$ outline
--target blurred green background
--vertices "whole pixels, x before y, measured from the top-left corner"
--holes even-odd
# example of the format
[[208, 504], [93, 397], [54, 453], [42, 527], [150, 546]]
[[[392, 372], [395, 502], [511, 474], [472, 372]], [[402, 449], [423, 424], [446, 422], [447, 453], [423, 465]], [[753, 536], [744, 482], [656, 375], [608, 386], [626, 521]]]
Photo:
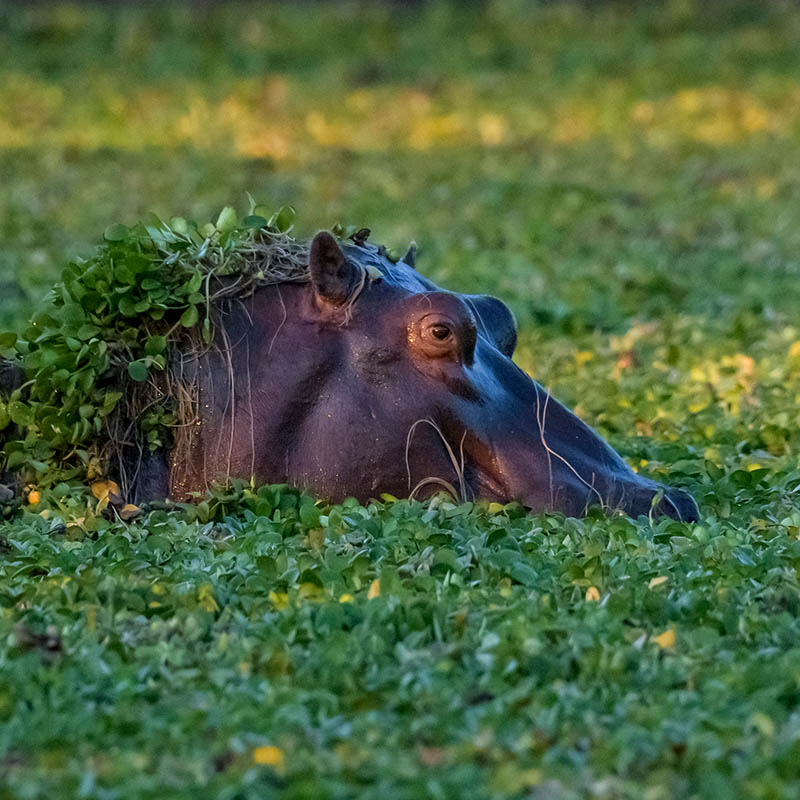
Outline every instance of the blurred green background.
[[299, 4], [6, 5], [0, 13], [0, 278], [3, 288], [0, 324], [18, 323], [49, 285], [66, 257], [87, 252], [110, 220], [133, 221], [149, 210], [208, 219], [225, 203], [245, 204], [245, 190], [273, 204], [294, 204], [303, 234], [342, 218], [372, 227], [376, 238], [401, 248], [413, 237], [421, 243], [423, 269], [454, 288], [487, 289], [510, 299], [523, 324], [547, 324], [558, 330], [623, 328], [632, 317], [658, 318], [666, 309], [708, 315], [791, 310], [799, 301], [797, 281], [799, 239], [797, 149], [800, 132], [800, 15], [791, 4], [694, 3], [683, 1], [640, 5], [495, 2], [468, 4], [303, 3]]

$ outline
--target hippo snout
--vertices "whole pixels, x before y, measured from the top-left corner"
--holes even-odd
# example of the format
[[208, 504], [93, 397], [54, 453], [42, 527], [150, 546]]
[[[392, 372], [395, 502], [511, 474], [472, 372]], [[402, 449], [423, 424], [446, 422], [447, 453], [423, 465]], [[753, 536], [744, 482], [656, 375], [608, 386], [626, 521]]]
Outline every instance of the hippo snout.
[[[626, 501], [619, 504], [621, 509], [634, 518], [641, 516], [666, 516], [682, 522], [697, 522], [699, 518], [699, 509], [692, 496], [684, 490], [653, 483], [648, 481], [646, 485], [629, 493]], [[657, 505], [653, 503], [660, 494], [661, 498]]]
[[683, 490], [674, 488], [664, 487], [664, 497], [661, 502], [658, 510], [665, 515], [683, 522], [697, 522], [699, 519], [699, 509], [693, 497], [687, 492]]

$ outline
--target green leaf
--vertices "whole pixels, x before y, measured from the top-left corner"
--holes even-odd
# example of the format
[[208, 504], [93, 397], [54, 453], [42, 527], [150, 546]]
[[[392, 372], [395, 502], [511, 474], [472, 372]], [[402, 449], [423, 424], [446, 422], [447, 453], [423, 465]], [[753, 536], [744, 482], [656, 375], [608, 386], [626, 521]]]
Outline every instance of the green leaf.
[[267, 219], [259, 215], [249, 215], [242, 220], [241, 227], [251, 229], [261, 229], [267, 227], [268, 223]]
[[159, 355], [165, 352], [167, 344], [167, 340], [166, 336], [160, 335], [156, 335], [149, 338], [145, 346], [145, 351], [148, 356], [154, 356]]
[[95, 336], [100, 333], [100, 329], [96, 326], [91, 324], [83, 324], [78, 330], [76, 335], [80, 340], [85, 341]]
[[103, 235], [105, 240], [109, 242], [117, 242], [124, 241], [130, 235], [130, 231], [128, 227], [119, 223], [113, 223], [106, 228]]
[[122, 392], [107, 392], [103, 398], [102, 403], [102, 413], [107, 415], [114, 409], [119, 401], [123, 396]]
[[184, 311], [180, 319], [180, 324], [184, 327], [189, 328], [194, 326], [197, 322], [199, 317], [197, 305], [192, 305]]
[[191, 278], [185, 285], [185, 292], [190, 295], [199, 291], [203, 281], [203, 275], [200, 271], [195, 271]]
[[0, 335], [0, 350], [11, 350], [15, 345], [18, 338], [17, 334], [13, 332], [2, 332]]
[[291, 228], [294, 222], [296, 212], [294, 208], [290, 206], [284, 206], [270, 218], [268, 223], [269, 227], [282, 233], [288, 232]]
[[120, 298], [118, 307], [120, 312], [123, 316], [131, 318], [137, 316], [136, 303], [131, 296], [124, 296]]
[[314, 528], [318, 527], [320, 523], [321, 513], [320, 509], [312, 502], [301, 504], [299, 511], [300, 519], [303, 525], [310, 528]]
[[170, 221], [170, 227], [174, 232], [182, 235], [186, 235], [189, 231], [189, 227], [187, 221], [182, 217], [172, 217]]
[[141, 382], [146, 381], [148, 376], [148, 369], [145, 360], [137, 360], [128, 363], [128, 374], [134, 381]]
[[222, 233], [231, 231], [237, 227], [238, 221], [238, 216], [235, 210], [232, 206], [226, 206], [220, 213], [216, 222], [216, 229]]
[[20, 400], [12, 400], [8, 405], [7, 412], [13, 422], [18, 425], [25, 427], [33, 425], [35, 419], [32, 407], [28, 404]]

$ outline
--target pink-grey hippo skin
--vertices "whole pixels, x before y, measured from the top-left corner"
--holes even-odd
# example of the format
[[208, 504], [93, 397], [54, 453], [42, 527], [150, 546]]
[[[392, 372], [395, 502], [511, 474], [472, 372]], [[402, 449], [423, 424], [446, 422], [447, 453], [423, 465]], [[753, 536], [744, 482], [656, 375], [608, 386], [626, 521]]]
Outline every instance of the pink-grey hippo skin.
[[686, 522], [698, 519], [697, 505], [687, 493], [639, 477], [605, 441], [525, 373], [512, 360], [517, 338], [514, 316], [502, 302], [489, 296], [456, 294], [441, 289], [415, 271], [412, 252], [396, 264], [366, 241], [341, 246], [331, 234], [322, 231], [312, 240], [309, 257], [310, 281], [261, 287], [251, 297], [231, 303], [223, 309], [215, 347], [185, 366], [185, 374], [199, 383], [199, 414], [188, 446], [144, 464], [136, 494], [139, 500], [166, 494], [178, 499], [229, 477], [299, 486], [319, 497], [337, 501], [349, 496], [365, 501], [382, 493], [423, 498], [446, 489], [461, 499], [521, 503], [533, 512], [556, 511], [579, 517], [595, 505], [632, 515], [667, 515]]

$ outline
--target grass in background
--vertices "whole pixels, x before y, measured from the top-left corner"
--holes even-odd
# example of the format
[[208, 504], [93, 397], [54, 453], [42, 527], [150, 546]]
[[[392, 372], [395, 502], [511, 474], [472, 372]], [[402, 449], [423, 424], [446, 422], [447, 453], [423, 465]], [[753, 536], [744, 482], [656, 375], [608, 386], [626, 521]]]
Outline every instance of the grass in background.
[[206, 219], [247, 191], [273, 205], [294, 204], [301, 234], [342, 221], [364, 224], [397, 250], [416, 238], [421, 270], [448, 288], [491, 292], [509, 301], [521, 326], [518, 362], [578, 410], [642, 471], [692, 489], [705, 515], [702, 525], [528, 517], [515, 509], [384, 502], [328, 507], [284, 489], [245, 490], [180, 513], [153, 512], [144, 522], [113, 525], [96, 516], [83, 491], [62, 487], [0, 531], [0, 797], [326, 796], [791, 797], [800, 789], [798, 719], [800, 512], [800, 201], [800, 11], [787, 5], [668, 3], [640, 10], [500, 2], [478, 7], [436, 4], [406, 10], [384, 5], [50, 6], [0, 9], [0, 327], [20, 326], [69, 256], [89, 253], [109, 221], [133, 222], [149, 210]]

